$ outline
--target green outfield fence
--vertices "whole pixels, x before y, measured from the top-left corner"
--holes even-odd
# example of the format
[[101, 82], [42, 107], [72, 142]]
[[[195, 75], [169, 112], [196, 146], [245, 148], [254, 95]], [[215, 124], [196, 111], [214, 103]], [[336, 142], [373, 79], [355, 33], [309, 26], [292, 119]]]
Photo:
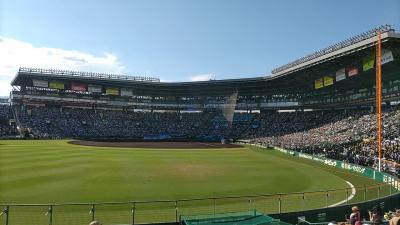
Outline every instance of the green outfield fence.
[[338, 161], [277, 148], [279, 151], [295, 156], [315, 160], [330, 166], [337, 167], [365, 176], [380, 182], [376, 185], [309, 192], [283, 193], [262, 195], [234, 196], [215, 198], [184, 199], [176, 200], [152, 201], [111, 202], [101, 203], [79, 203], [57, 204], [0, 204], [2, 210], [0, 218], [0, 225], [74, 225], [87, 224], [93, 220], [100, 220], [104, 225], [117, 224], [173, 223], [180, 222], [180, 215], [215, 215], [226, 213], [256, 210], [261, 213], [268, 215], [282, 215], [294, 212], [325, 208], [329, 210], [339, 205], [345, 206], [353, 204], [359, 204], [373, 200], [386, 199], [390, 196], [396, 196], [395, 200], [400, 194], [400, 180], [396, 177], [369, 168]]
[[180, 221], [182, 225], [216, 225], [214, 224], [223, 225], [291, 225], [289, 224], [269, 216], [263, 214], [256, 211], [257, 210], [251, 210], [253, 211], [231, 213], [227, 213], [212, 215], [207, 215], [185, 216], [181, 216]]
[[378, 199], [398, 193], [398, 191], [392, 186], [385, 184], [371, 186], [355, 187], [357, 194], [351, 199], [349, 199], [353, 190], [350, 188], [298, 193], [261, 195], [241, 196], [234, 196], [219, 198], [208, 198], [154, 201], [111, 202], [101, 203], [80, 203], [58, 204], [4, 204], [0, 205], [3, 209], [1, 215], [1, 224], [8, 225], [21, 225], [25, 224], [38, 225], [72, 225], [87, 224], [93, 220], [98, 220], [105, 224], [130, 224], [161, 223], [180, 222], [180, 215], [215, 215], [223, 213], [254, 210], [266, 214], [276, 214], [307, 210], [332, 207], [339, 202], [343, 202], [339, 205], [347, 205], [374, 199]]

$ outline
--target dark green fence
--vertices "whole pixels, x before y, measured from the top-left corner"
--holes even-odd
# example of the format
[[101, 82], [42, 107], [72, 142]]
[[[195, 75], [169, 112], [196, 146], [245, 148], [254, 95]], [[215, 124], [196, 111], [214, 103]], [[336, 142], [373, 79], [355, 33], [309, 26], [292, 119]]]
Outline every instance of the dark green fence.
[[[1, 224], [8, 225], [22, 225], [26, 224], [37, 225], [72, 225], [87, 224], [94, 219], [99, 220], [104, 224], [132, 224], [155, 223], [178, 222], [180, 215], [209, 215], [232, 212], [246, 211], [255, 209], [260, 212], [270, 215], [275, 214], [282, 214], [299, 211], [326, 208], [334, 208], [337, 204], [344, 205], [353, 204], [357, 202], [363, 202], [372, 199], [381, 199], [388, 196], [394, 196], [399, 192], [393, 187], [386, 184], [379, 184], [379, 185], [350, 188], [296, 193], [264, 195], [240, 196], [234, 196], [219, 198], [185, 199], [169, 201], [145, 201], [125, 202], [89, 203], [53, 204], [54, 205], [40, 204], [26, 204], [0, 205], [3, 209], [1, 216]], [[350, 199], [351, 195], [354, 190], [360, 194]]]

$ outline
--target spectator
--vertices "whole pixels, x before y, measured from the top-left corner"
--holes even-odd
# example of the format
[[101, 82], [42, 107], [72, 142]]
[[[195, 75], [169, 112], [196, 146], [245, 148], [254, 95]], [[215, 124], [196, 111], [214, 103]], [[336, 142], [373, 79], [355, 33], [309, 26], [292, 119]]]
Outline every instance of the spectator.
[[352, 209], [352, 213], [350, 215], [349, 219], [349, 223], [352, 225], [356, 225], [356, 223], [361, 221], [361, 217], [359, 209], [357, 206], [353, 206]]
[[397, 209], [393, 217], [390, 219], [389, 224], [390, 225], [400, 225], [400, 209]]
[[371, 221], [373, 225], [378, 225], [383, 224], [384, 216], [384, 214], [380, 206], [378, 205], [373, 207], [372, 211], [369, 211], [369, 213], [370, 221]]

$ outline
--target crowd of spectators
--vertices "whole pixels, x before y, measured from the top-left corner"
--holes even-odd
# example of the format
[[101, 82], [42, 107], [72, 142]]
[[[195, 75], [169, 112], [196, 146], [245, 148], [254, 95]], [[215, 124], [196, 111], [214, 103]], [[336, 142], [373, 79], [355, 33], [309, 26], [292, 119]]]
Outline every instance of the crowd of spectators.
[[[258, 143], [285, 148], [312, 154], [316, 154], [365, 166], [377, 167], [377, 159], [375, 138], [376, 132], [375, 128], [376, 122], [375, 114], [371, 108], [339, 110], [281, 113], [274, 111], [264, 111], [260, 113], [235, 113], [232, 121], [228, 121], [221, 111], [210, 111], [186, 113], [168, 112], [160, 112], [95, 109], [70, 108], [66, 107], [29, 107], [21, 106], [17, 111], [21, 127], [28, 128], [32, 136], [42, 138], [106, 138], [147, 139], [165, 139], [174, 138], [210, 140], [218, 141], [222, 139], [247, 139]], [[383, 140], [382, 145], [383, 155], [383, 170], [399, 176], [400, 152], [400, 111], [395, 108], [385, 108], [383, 112]]]
[[15, 136], [18, 134], [16, 127], [10, 124], [10, 119], [14, 118], [13, 117], [11, 107], [7, 104], [0, 104], [0, 138], [6, 138], [10, 137]]
[[[370, 110], [359, 110], [336, 111], [313, 113], [308, 113], [308, 119], [304, 120], [304, 125], [302, 122], [298, 123], [294, 121], [293, 124], [286, 125], [283, 122], [283, 128], [278, 128], [278, 132], [266, 133], [266, 136], [253, 138], [253, 141], [262, 144], [295, 150], [300, 152], [323, 156], [365, 166], [378, 168], [378, 160], [376, 146], [376, 120], [375, 113]], [[383, 127], [382, 156], [383, 160], [382, 162], [383, 170], [398, 176], [400, 175], [400, 143], [400, 111], [393, 108], [386, 108], [382, 115]]]
[[252, 115], [248, 114], [245, 118], [239, 115], [235, 115], [233, 127], [230, 127], [227, 121], [222, 119], [220, 114], [215, 112], [193, 113], [159, 112], [141, 112], [114, 110], [65, 108], [55, 107], [33, 107], [27, 108], [23, 107], [19, 110], [19, 120], [22, 127], [29, 128], [31, 134], [36, 137], [41, 138], [128, 138], [132, 139], [139, 138], [153, 139], [174, 138], [193, 138], [215, 140], [219, 140], [226, 137], [233, 137], [238, 138], [242, 132], [246, 129], [251, 121]]
[[347, 215], [345, 215], [345, 218], [346, 222], [344, 223], [332, 221], [328, 225], [346, 224], [353, 225], [359, 225], [366, 224], [379, 225], [383, 224], [394, 225], [400, 225], [400, 210], [398, 209], [393, 210], [395, 211], [384, 211], [381, 205], [376, 205], [372, 207], [372, 209], [367, 211], [368, 213], [365, 212], [365, 210], [359, 210], [361, 209], [357, 206], [353, 206], [351, 209], [351, 214]]

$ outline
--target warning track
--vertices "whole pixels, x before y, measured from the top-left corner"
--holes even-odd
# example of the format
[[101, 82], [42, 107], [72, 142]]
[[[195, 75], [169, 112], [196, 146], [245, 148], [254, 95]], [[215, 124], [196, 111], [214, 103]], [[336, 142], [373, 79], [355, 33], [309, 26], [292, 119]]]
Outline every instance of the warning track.
[[242, 146], [235, 144], [225, 144], [209, 142], [113, 142], [93, 141], [77, 140], [68, 142], [71, 144], [88, 146], [105, 147], [133, 148], [138, 148], [161, 149], [213, 149], [234, 148], [242, 148]]

